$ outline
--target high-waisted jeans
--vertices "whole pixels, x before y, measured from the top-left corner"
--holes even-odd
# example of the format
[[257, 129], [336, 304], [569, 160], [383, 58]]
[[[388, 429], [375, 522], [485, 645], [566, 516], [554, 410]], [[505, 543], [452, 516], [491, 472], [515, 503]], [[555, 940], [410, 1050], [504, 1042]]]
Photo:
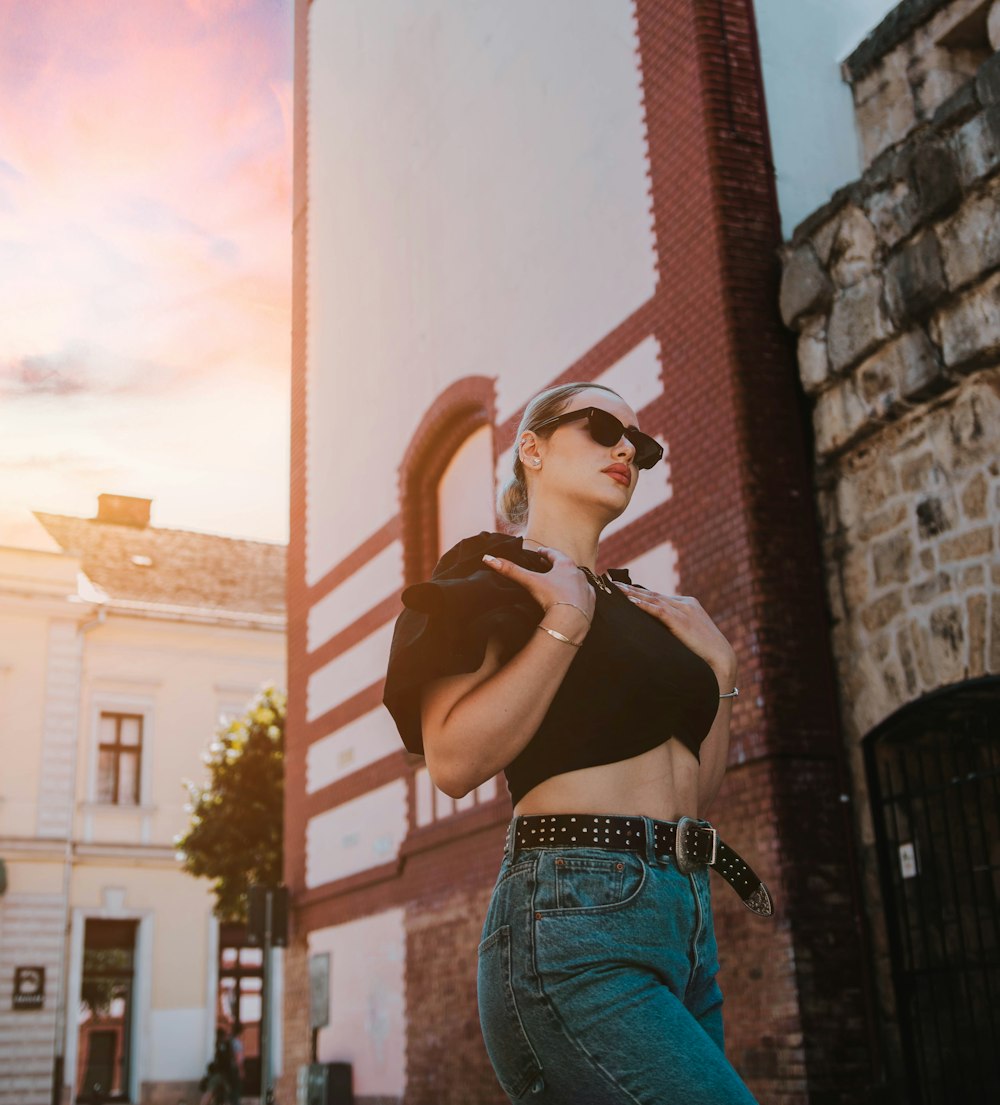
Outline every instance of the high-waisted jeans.
[[518, 850], [515, 816], [486, 915], [478, 952], [478, 999], [480, 1020], [487, 1051], [501, 1086], [513, 1102], [552, 1105], [756, 1105], [755, 1099], [724, 1054], [721, 990], [716, 978], [719, 967], [713, 922], [708, 866], [682, 875], [672, 856], [656, 857], [653, 848], [653, 822], [645, 817], [646, 843], [641, 851], [549, 847]]

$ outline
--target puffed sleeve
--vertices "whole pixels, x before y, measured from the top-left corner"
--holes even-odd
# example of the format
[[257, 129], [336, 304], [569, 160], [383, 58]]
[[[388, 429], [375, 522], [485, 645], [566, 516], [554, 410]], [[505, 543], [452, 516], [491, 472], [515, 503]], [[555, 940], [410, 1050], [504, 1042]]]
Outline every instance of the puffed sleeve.
[[481, 561], [486, 551], [536, 571], [549, 571], [549, 560], [523, 547], [518, 537], [484, 531], [476, 536], [463, 539], [442, 556], [429, 579], [404, 588], [401, 597], [405, 607], [397, 618], [391, 643], [382, 701], [395, 721], [405, 748], [414, 753], [423, 754], [420, 712], [422, 687], [429, 681], [444, 676], [476, 671], [484, 660], [488, 638], [498, 637], [503, 664], [525, 645], [542, 616], [542, 608], [520, 584], [500, 575]]

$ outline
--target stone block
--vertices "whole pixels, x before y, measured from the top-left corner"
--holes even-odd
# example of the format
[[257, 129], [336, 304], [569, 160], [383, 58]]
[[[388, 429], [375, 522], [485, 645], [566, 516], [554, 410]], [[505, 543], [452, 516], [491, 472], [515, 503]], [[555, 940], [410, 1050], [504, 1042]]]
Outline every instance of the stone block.
[[875, 228], [861, 208], [856, 205], [851, 205], [844, 209], [834, 240], [830, 260], [831, 273], [838, 287], [847, 287], [857, 283], [876, 270], [879, 244]]
[[856, 102], [855, 113], [856, 128], [861, 139], [863, 163], [866, 167], [883, 151], [903, 140], [917, 125], [916, 109], [905, 69], [905, 60], [891, 53], [870, 77], [854, 88]]
[[939, 682], [930, 654], [927, 629], [914, 619], [910, 619], [909, 624], [909, 640], [920, 678], [924, 687], [931, 688], [938, 686]]
[[873, 538], [889, 532], [906, 522], [907, 514], [907, 505], [903, 502], [897, 502], [886, 508], [871, 514], [866, 514], [860, 519], [856, 528], [856, 537], [859, 542], [868, 542]]
[[901, 627], [896, 634], [897, 653], [903, 670], [908, 696], [911, 697], [915, 695], [919, 686], [914, 655], [907, 629]]
[[973, 564], [964, 567], [961, 573], [960, 584], [963, 589], [967, 589], [985, 585], [985, 570], [983, 564]]
[[858, 437], [868, 418], [868, 410], [856, 394], [855, 385], [851, 378], [840, 381], [820, 394], [813, 410], [813, 422], [816, 450], [819, 456], [824, 457], [844, 447]]
[[830, 377], [827, 347], [826, 316], [820, 315], [806, 320], [802, 327], [798, 342], [798, 360], [800, 377], [803, 388], [807, 394], [813, 395], [820, 391]]
[[869, 633], [874, 633], [886, 626], [903, 611], [903, 601], [900, 591], [893, 591], [879, 598], [861, 611], [861, 618], [862, 622]]
[[873, 542], [871, 548], [872, 565], [876, 586], [882, 586], [890, 582], [907, 582], [910, 577], [910, 572], [913, 556], [913, 548], [909, 534], [902, 532], [893, 535], [881, 541]]
[[962, 193], [961, 175], [958, 161], [944, 142], [929, 142], [915, 149], [910, 167], [913, 182], [919, 198], [919, 221], [926, 221], [955, 206], [960, 201]]
[[955, 133], [952, 142], [957, 157], [963, 186], [968, 188], [977, 181], [993, 173], [1000, 165], [1000, 106], [994, 105], [980, 112]]
[[882, 456], [857, 474], [857, 492], [861, 512], [868, 514], [882, 507], [899, 489], [898, 477], [890, 457]]
[[943, 102], [935, 111], [932, 118], [932, 126], [936, 129], [942, 129], [956, 126], [964, 122], [979, 110], [980, 104], [976, 91], [975, 80], [967, 79], [963, 85]]
[[810, 239], [817, 257], [823, 267], [828, 266], [833, 244], [837, 233], [839, 222], [839, 210], [836, 216], [828, 219], [812, 232]]
[[829, 278], [821, 266], [811, 244], [805, 244], [792, 251], [785, 262], [782, 274], [779, 297], [779, 308], [785, 325], [793, 329], [798, 329], [797, 323], [803, 316], [825, 312], [829, 304], [833, 289]]
[[920, 605], [928, 602], [942, 594], [951, 590], [952, 582], [949, 574], [939, 570], [935, 575], [928, 579], [922, 580], [909, 588], [908, 593], [908, 599], [911, 605]]
[[[945, 364], [950, 368], [974, 368], [1000, 356], [1000, 272], [981, 284], [969, 290], [960, 298], [937, 313], [930, 324], [932, 338], [940, 349]], [[831, 326], [831, 361], [834, 361], [833, 335]]]
[[1000, 0], [993, 0], [987, 19], [987, 33], [990, 44], [995, 51], [1000, 51]]
[[949, 385], [932, 345], [923, 330], [913, 330], [880, 347], [856, 369], [858, 395], [868, 406], [873, 416], [882, 419], [895, 415], [903, 405], [940, 390]]
[[898, 179], [870, 192], [864, 202], [864, 210], [885, 246], [890, 249], [912, 233], [918, 222], [920, 213], [917, 193], [907, 180]]
[[874, 274], [845, 289], [834, 298], [828, 325], [828, 346], [831, 368], [836, 372], [840, 372], [858, 362], [893, 334], [892, 324], [883, 306], [883, 288], [880, 278]]
[[989, 668], [991, 672], [1000, 671], [1000, 590], [994, 590], [990, 597], [990, 633], [989, 656]]
[[977, 196], [968, 198], [956, 214], [939, 228], [944, 271], [949, 287], [955, 290], [979, 278], [981, 274], [1000, 266], [1000, 176], [992, 181], [988, 190]]
[[985, 674], [986, 613], [987, 605], [986, 596], [982, 594], [974, 594], [966, 598], [966, 623], [969, 643], [968, 648], [968, 666], [967, 677], [976, 678]]
[[918, 536], [924, 540], [929, 540], [953, 528], [957, 521], [953, 510], [948, 509], [951, 505], [950, 497], [945, 498], [935, 495], [930, 495], [917, 501], [915, 509]]
[[912, 330], [901, 336], [892, 348], [898, 359], [899, 370], [898, 383], [900, 394], [904, 400], [913, 401], [924, 398], [950, 385], [935, 348], [923, 330]]
[[956, 681], [964, 677], [965, 661], [965, 639], [961, 609], [955, 605], [948, 605], [933, 610], [930, 615], [929, 644], [939, 683], [944, 684]]
[[940, 561], [947, 562], [975, 557], [983, 557], [992, 552], [994, 544], [993, 533], [991, 526], [985, 526], [973, 530], [969, 530], [946, 539], [941, 542], [938, 549]]
[[971, 520], [978, 520], [986, 517], [986, 509], [988, 482], [985, 475], [980, 471], [972, 476], [961, 493], [961, 503], [964, 516]]
[[980, 101], [984, 107], [994, 106], [1000, 104], [1000, 51], [982, 64], [977, 71], [975, 79], [976, 92]]
[[904, 329], [911, 321], [918, 320], [930, 312], [946, 294], [948, 289], [938, 239], [931, 229], [918, 234], [893, 255], [886, 266], [886, 301], [893, 319], [897, 326]]
[[871, 357], [864, 361], [856, 371], [857, 388], [859, 396], [867, 406], [872, 416], [879, 419], [887, 419], [897, 412], [900, 405], [899, 401], [898, 376], [896, 359], [893, 355], [893, 342], [880, 349]]

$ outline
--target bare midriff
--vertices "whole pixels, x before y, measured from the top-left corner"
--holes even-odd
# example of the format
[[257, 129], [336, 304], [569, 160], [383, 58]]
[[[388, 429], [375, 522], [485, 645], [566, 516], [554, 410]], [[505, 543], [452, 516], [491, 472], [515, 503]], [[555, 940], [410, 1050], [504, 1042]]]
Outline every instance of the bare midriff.
[[663, 744], [628, 759], [567, 772], [545, 779], [525, 794], [513, 809], [514, 815], [575, 813], [640, 815], [662, 820], [677, 821], [681, 816], [698, 817], [698, 778], [700, 766], [694, 754], [676, 738], [670, 738]]

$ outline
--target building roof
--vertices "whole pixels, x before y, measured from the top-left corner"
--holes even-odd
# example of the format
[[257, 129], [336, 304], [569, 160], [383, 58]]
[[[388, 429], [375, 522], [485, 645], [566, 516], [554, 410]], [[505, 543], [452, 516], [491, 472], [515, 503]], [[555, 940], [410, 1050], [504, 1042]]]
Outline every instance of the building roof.
[[63, 550], [79, 558], [84, 574], [113, 600], [244, 613], [284, 616], [286, 545], [188, 531], [130, 524], [34, 511], [36, 517]]

